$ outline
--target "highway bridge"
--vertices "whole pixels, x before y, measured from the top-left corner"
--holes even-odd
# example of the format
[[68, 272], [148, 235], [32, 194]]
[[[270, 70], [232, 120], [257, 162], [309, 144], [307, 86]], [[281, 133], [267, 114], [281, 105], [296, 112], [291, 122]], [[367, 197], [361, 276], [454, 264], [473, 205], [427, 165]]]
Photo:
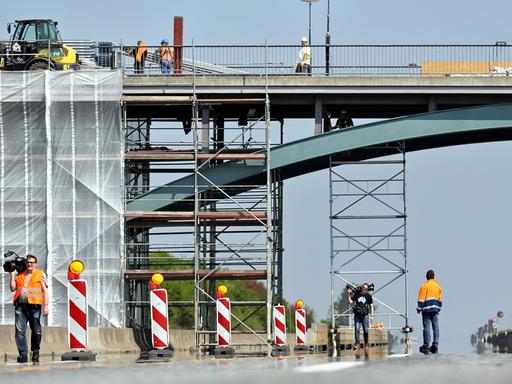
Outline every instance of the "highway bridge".
[[[211, 233], [197, 251], [206, 260], [212, 260], [213, 271], [188, 272], [189, 277], [206, 284], [225, 268], [238, 279], [263, 280], [272, 292], [268, 297], [282, 297], [282, 236], [280, 200], [280, 186], [287, 179], [323, 169], [331, 169], [331, 181], [338, 176], [336, 165], [370, 164], [377, 168], [394, 167], [392, 176], [376, 176], [367, 180], [373, 187], [345, 193], [331, 192], [331, 202], [351, 195], [363, 200], [369, 197], [381, 201], [386, 199], [383, 189], [393, 185], [391, 194], [405, 199], [405, 154], [412, 151], [471, 143], [510, 140], [512, 133], [511, 82], [508, 77], [479, 73], [443, 73], [406, 75], [399, 73], [336, 75], [321, 73], [311, 76], [261, 73], [223, 74], [183, 74], [179, 76], [163, 77], [151, 73], [140, 76], [130, 74], [128, 69], [122, 82], [126, 121], [138, 121], [137, 128], [145, 132], [136, 137], [149, 137], [151, 123], [166, 126], [169, 132], [185, 129], [187, 122], [193, 132], [187, 144], [141, 145], [127, 152], [126, 161], [148, 164], [157, 173], [176, 173], [171, 182], [145, 190], [127, 202], [126, 218], [128, 228], [168, 227], [195, 228], [195, 233]], [[385, 201], [386, 213], [366, 211], [349, 214], [331, 215], [331, 274], [334, 286], [344, 285], [353, 273], [371, 275], [370, 271], [352, 266], [340, 271], [336, 266], [374, 252], [383, 258], [389, 267], [373, 273], [392, 275], [381, 287], [407, 276], [405, 206]], [[353, 118], [386, 119], [378, 122], [325, 133], [325, 114], [335, 116], [343, 108]], [[266, 249], [264, 239], [251, 240], [235, 250], [219, 238], [229, 229], [244, 227], [256, 236], [265, 233], [271, 244]], [[278, 138], [262, 135], [254, 146], [237, 141], [234, 134], [228, 139], [229, 130], [239, 129], [242, 136], [247, 133], [247, 127], [257, 129], [282, 132]], [[282, 142], [283, 130], [293, 130], [296, 119], [310, 119], [312, 136], [293, 142]], [[407, 294], [405, 285], [403, 304], [388, 304], [384, 291], [377, 295], [384, 313], [402, 318], [407, 325]], [[341, 224], [370, 221], [382, 223], [371, 233], [350, 233]], [[270, 250], [266, 255], [271, 264], [253, 265], [247, 249]], [[151, 272], [136, 268], [125, 273], [128, 278], [139, 282]], [[259, 191], [249, 204], [242, 202], [251, 191]], [[344, 212], [353, 206], [337, 207], [331, 204], [332, 212]], [[352, 252], [339, 246], [340, 239], [346, 241]], [[333, 324], [348, 314], [333, 314]], [[360, 181], [341, 179], [352, 187]], [[391, 239], [397, 242], [387, 247], [381, 245]], [[372, 245], [366, 247], [360, 243], [363, 237]], [[168, 277], [179, 278], [177, 274], [169, 271]], [[191, 169], [187, 176], [181, 168]]]
[[[283, 184], [288, 179], [323, 169], [330, 170], [331, 276], [334, 296], [338, 295], [354, 274], [390, 276], [381, 282], [375, 296], [388, 330], [401, 330], [408, 322], [405, 180], [407, 152], [456, 145], [512, 139], [512, 80], [509, 74], [509, 47], [487, 46], [374, 46], [370, 47], [332, 46], [333, 63], [328, 73], [321, 59], [313, 67], [313, 75], [291, 74], [296, 46], [182, 47], [181, 66], [170, 76], [162, 76], [156, 64], [149, 62], [144, 73], [134, 73], [126, 47], [113, 47], [114, 69], [97, 68], [66, 74], [1, 73], [2, 86], [12, 88], [5, 95], [5, 104], [21, 110], [15, 115], [26, 139], [35, 128], [44, 142], [52, 128], [62, 135], [54, 138], [55, 150], [26, 152], [30, 142], [21, 142], [27, 157], [20, 164], [26, 173], [32, 169], [27, 159], [46, 160], [54, 174], [60, 172], [74, 192], [80, 187], [84, 197], [101, 185], [100, 169], [108, 169], [118, 160], [110, 176], [114, 179], [124, 170], [124, 189], [94, 205], [81, 207], [77, 193], [72, 194], [72, 214], [55, 214], [62, 227], [48, 238], [60, 246], [60, 235], [72, 227], [72, 253], [79, 251], [78, 219], [88, 220], [92, 232], [105, 224], [105, 231], [118, 231], [122, 252], [113, 244], [106, 244], [105, 258], [125, 265], [102, 268], [100, 243], [86, 238], [83, 253], [99, 254], [90, 261], [115, 280], [105, 284], [96, 277], [97, 287], [122, 287], [123, 294], [106, 301], [121, 305], [119, 324], [136, 328], [140, 347], [149, 349], [149, 277], [157, 270], [169, 279], [193, 281], [195, 297], [170, 303], [170, 308], [193, 307], [195, 336], [193, 348], [199, 353], [211, 354], [215, 347], [215, 293], [220, 281], [257, 280], [265, 293], [253, 300], [233, 300], [232, 307], [251, 307], [248, 317], [235, 319], [238, 331], [253, 337], [251, 343], [236, 348], [257, 347], [267, 351], [272, 342], [272, 307], [283, 299]], [[333, 118], [343, 109], [354, 119], [384, 119], [378, 122], [332, 131], [325, 125], [328, 114]], [[284, 142], [284, 130], [292, 130], [300, 118], [311, 123], [310, 136], [294, 142]], [[360, 165], [376, 171], [363, 180], [347, 178], [340, 169]], [[376, 255], [385, 263], [377, 268], [361, 268], [351, 263], [369, 254]], [[99, 290], [91, 307], [98, 311], [98, 325], [113, 321], [108, 311], [95, 308], [105, 302]], [[389, 301], [384, 288], [399, 280], [403, 297]], [[263, 313], [266, 321], [259, 329], [249, 325], [251, 316]], [[122, 216], [122, 224], [98, 221], [102, 210], [112, 217]], [[336, 326], [351, 313], [332, 311], [332, 326]], [[380, 204], [379, 211], [355, 203], [369, 199]], [[29, 211], [25, 208], [25, 238], [29, 239]], [[117, 136], [118, 114], [122, 122], [124, 138]], [[314, 57], [322, 57], [326, 46], [317, 46]], [[95, 171], [81, 178], [76, 175], [94, 166]], [[367, 230], [351, 232], [350, 225], [355, 223]], [[65, 271], [53, 271], [62, 283]], [[75, 98], [75, 92], [80, 86], [85, 95]], [[29, 95], [19, 90], [20, 86], [33, 90]], [[99, 134], [109, 124], [111, 134]], [[46, 191], [46, 201], [52, 201], [52, 193]], [[79, 120], [76, 111], [90, 118]], [[355, 198], [344, 207], [335, 205]], [[33, 216], [46, 218], [46, 211]], [[56, 99], [43, 102], [49, 94]], [[46, 234], [40, 246], [46, 247]], [[342, 192], [335, 185], [347, 186]]]

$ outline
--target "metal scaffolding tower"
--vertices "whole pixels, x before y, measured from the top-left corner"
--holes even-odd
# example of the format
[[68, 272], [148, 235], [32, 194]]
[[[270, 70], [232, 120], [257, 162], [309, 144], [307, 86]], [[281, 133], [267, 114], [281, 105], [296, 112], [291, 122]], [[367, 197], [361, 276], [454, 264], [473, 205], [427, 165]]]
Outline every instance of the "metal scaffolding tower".
[[[242, 318], [232, 313], [233, 319], [234, 346], [244, 347], [267, 346], [271, 336], [271, 318], [273, 297], [277, 292], [277, 283], [274, 276], [274, 261], [280, 254], [273, 239], [276, 233], [280, 233], [280, 211], [273, 208], [273, 204], [278, 200], [279, 182], [273, 183], [269, 160], [270, 148], [270, 116], [268, 95], [263, 99], [224, 99], [211, 100], [194, 98], [193, 108], [194, 118], [194, 235], [195, 239], [194, 260], [194, 270], [195, 346], [200, 353], [213, 352], [216, 341], [215, 295], [218, 277], [222, 272], [231, 271], [241, 279], [265, 280], [266, 296], [263, 300], [232, 300], [232, 308], [239, 306], [251, 307], [250, 313]], [[258, 110], [257, 104], [263, 105], [264, 115], [247, 121], [238, 121], [239, 126], [230, 132], [217, 120], [214, 125], [213, 146], [209, 144], [209, 134], [210, 112], [226, 103], [235, 104], [252, 104]], [[207, 175], [206, 170], [224, 163], [223, 157], [229, 159], [230, 172], [236, 172], [237, 167], [253, 166], [264, 169], [266, 176], [263, 183], [251, 182], [238, 185], [224, 185], [213, 180]], [[266, 329], [255, 329], [247, 321], [261, 311], [266, 311]], [[237, 334], [252, 335], [242, 342], [237, 341]], [[201, 115], [201, 128], [198, 122]]]
[[[379, 322], [385, 322], [387, 330], [401, 330], [408, 325], [407, 261], [406, 238], [405, 149], [403, 141], [385, 147], [396, 150], [396, 154], [384, 158], [360, 161], [348, 161], [350, 154], [344, 153], [330, 158], [329, 176], [330, 196], [330, 232], [331, 244], [330, 265], [331, 287], [331, 320], [333, 328], [352, 325], [351, 309], [335, 310], [345, 306], [336, 305], [336, 301], [344, 297], [342, 293], [347, 285], [360, 285], [365, 282], [375, 283], [374, 302], [376, 309], [375, 314]], [[373, 150], [380, 148], [367, 148]]]
[[[150, 344], [148, 340], [149, 335], [148, 331], [151, 323], [148, 303], [149, 299], [149, 285], [147, 280], [127, 280], [125, 284], [125, 322], [128, 327], [134, 328], [138, 343], [144, 347], [149, 348]], [[125, 228], [125, 235], [126, 261], [125, 270], [143, 270], [149, 268], [149, 228], [139, 227], [127, 224]], [[149, 190], [150, 181], [149, 162], [133, 159], [125, 159], [125, 201], [135, 198]], [[150, 136], [151, 122], [150, 118], [142, 119], [126, 119], [126, 108], [124, 108], [125, 153], [135, 150], [142, 150], [150, 146]]]
[[[180, 98], [180, 112], [175, 116], [127, 120], [125, 113], [127, 151], [125, 156], [126, 164], [127, 201], [155, 188], [163, 192], [157, 198], [166, 200], [167, 210], [127, 212], [127, 242], [126, 289], [128, 324], [143, 329], [148, 328], [147, 307], [148, 282], [152, 273], [159, 271], [167, 281], [187, 280], [194, 283], [194, 296], [181, 301], [173, 300], [171, 291], [169, 306], [172, 312], [181, 308], [193, 308], [194, 320], [194, 345], [198, 354], [212, 353], [216, 344], [216, 289], [220, 283], [230, 286], [229, 281], [260, 281], [256, 288], [265, 290], [265, 296], [254, 301], [235, 296], [236, 292], [231, 292], [233, 344], [241, 352], [254, 351], [269, 353], [272, 336], [271, 316], [274, 298], [282, 298], [282, 183], [279, 172], [270, 172], [270, 102], [267, 91], [264, 97], [248, 97], [216, 98], [196, 93], [194, 74], [192, 97]], [[265, 178], [244, 180], [236, 184], [224, 183], [222, 176], [238, 172], [249, 166], [265, 174]], [[253, 316], [265, 317], [265, 325], [260, 329], [254, 329]], [[152, 182], [162, 177], [167, 177], [165, 182], [156, 181], [157, 187], [149, 185], [149, 174]], [[236, 316], [239, 307], [244, 307], [244, 316]]]

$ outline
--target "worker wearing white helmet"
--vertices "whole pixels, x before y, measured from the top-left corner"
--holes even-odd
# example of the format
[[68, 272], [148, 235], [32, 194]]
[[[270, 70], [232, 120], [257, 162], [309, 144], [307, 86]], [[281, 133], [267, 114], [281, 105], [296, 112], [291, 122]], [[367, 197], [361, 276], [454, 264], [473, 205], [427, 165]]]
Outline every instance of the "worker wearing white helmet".
[[302, 47], [299, 51], [298, 63], [296, 67], [296, 73], [306, 73], [311, 74], [311, 52], [308, 40], [306, 37], [301, 37], [301, 43]]

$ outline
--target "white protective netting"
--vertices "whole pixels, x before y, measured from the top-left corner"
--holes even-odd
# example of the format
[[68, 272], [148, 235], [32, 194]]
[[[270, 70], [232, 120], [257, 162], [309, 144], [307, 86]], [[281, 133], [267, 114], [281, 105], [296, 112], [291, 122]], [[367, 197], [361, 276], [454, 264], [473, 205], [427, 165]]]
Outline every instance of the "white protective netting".
[[[123, 206], [123, 141], [121, 119], [122, 78], [120, 72], [0, 72], [0, 245], [2, 254], [11, 249], [20, 255], [33, 254], [39, 258], [38, 267], [46, 270], [50, 286], [50, 311], [47, 325], [67, 325], [67, 267], [72, 259], [77, 258], [83, 261], [86, 268], [82, 276], [88, 281], [90, 326], [122, 326]], [[13, 324], [14, 316], [8, 274], [1, 272], [0, 279], [0, 324]]]

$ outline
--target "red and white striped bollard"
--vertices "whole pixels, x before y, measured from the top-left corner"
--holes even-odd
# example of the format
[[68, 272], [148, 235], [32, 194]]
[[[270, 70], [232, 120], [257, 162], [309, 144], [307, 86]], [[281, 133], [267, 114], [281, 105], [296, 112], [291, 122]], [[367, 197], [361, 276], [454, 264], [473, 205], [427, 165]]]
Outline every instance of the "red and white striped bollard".
[[67, 274], [68, 280], [68, 344], [71, 351], [64, 353], [61, 357], [62, 361], [74, 360], [83, 361], [95, 361], [96, 352], [86, 351], [88, 345], [88, 311], [87, 288], [87, 281], [79, 277], [84, 268], [84, 264], [79, 260], [73, 260], [69, 265]]
[[151, 289], [150, 295], [151, 317], [152, 347], [156, 349], [163, 349], [168, 348], [169, 344], [168, 314], [168, 305], [167, 290], [162, 288]]
[[168, 319], [168, 303], [167, 290], [160, 286], [164, 280], [163, 274], [158, 273], [154, 273], [150, 280], [150, 304], [151, 326], [151, 341], [153, 349], [149, 351], [142, 351], [137, 363], [166, 362], [170, 361], [173, 355], [172, 347], [170, 347]]
[[306, 343], [306, 330], [307, 326], [306, 317], [306, 310], [302, 308], [305, 303], [300, 299], [296, 301], [295, 306], [296, 343], [293, 351], [297, 354], [306, 354], [310, 352], [309, 347]]
[[216, 304], [217, 316], [216, 333], [217, 345], [214, 350], [215, 357], [233, 357], [235, 353], [234, 347], [230, 345], [231, 343], [231, 303], [229, 298], [223, 296], [227, 294], [228, 288], [224, 285], [220, 285], [217, 290], [216, 295]]
[[285, 307], [279, 304], [274, 307], [274, 342], [276, 346], [281, 346], [286, 344], [286, 324]]
[[295, 313], [296, 331], [296, 344], [298, 345], [302, 345], [306, 344], [306, 311], [303, 309], [296, 309]]
[[68, 283], [68, 341], [70, 349], [76, 351], [84, 351], [88, 345], [88, 337], [87, 284], [86, 280], [80, 279], [75, 280], [70, 280]]
[[289, 355], [289, 350], [288, 345], [286, 345], [287, 340], [286, 333], [286, 316], [285, 307], [279, 304], [274, 307], [273, 315], [274, 333], [274, 343], [271, 354], [276, 357], [285, 356]]

